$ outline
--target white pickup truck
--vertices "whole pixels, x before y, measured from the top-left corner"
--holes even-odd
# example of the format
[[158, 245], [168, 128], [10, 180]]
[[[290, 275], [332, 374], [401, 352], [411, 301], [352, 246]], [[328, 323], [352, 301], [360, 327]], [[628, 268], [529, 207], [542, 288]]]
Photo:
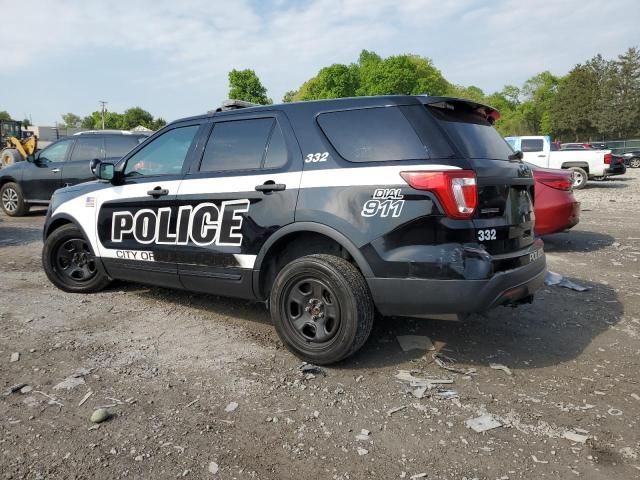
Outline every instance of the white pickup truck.
[[603, 179], [608, 176], [623, 174], [625, 169], [623, 165], [619, 165], [614, 161], [610, 150], [559, 150], [551, 141], [549, 136], [518, 136], [504, 138], [515, 151], [521, 151], [523, 161], [546, 168], [569, 169], [574, 170], [574, 189], [580, 189], [584, 187], [589, 179]]

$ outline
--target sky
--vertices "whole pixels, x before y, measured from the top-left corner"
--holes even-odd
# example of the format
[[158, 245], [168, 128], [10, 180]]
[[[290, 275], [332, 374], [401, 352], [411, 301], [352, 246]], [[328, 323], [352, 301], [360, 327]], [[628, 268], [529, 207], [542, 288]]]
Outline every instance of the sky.
[[384, 56], [407, 53], [430, 57], [450, 82], [466, 86], [476, 85], [488, 93], [499, 90], [506, 84], [521, 85], [527, 78], [546, 69], [559, 76], [598, 53], [612, 59], [632, 46], [640, 46], [640, 0], [627, 0], [297, 0], [124, 0], [32, 0], [26, 5], [16, 0], [0, 0], [4, 19], [25, 19], [1, 28], [2, 62], [0, 68], [0, 110], [6, 110], [16, 119], [31, 117], [34, 125], [53, 125], [67, 111], [83, 116], [99, 109], [99, 100], [108, 101], [107, 110], [120, 112], [137, 105], [169, 121], [215, 109], [228, 95], [228, 72], [232, 69], [254, 68], [273, 101], [279, 102], [286, 91], [296, 89], [325, 65], [354, 62], [363, 48]]

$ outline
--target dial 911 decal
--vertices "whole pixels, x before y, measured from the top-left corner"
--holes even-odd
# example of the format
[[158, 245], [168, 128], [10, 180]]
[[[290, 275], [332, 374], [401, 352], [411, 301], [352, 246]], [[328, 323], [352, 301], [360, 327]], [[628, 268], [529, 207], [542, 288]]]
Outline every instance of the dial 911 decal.
[[373, 194], [373, 198], [365, 202], [362, 209], [361, 214], [364, 217], [370, 217], [379, 216], [384, 218], [390, 215], [393, 217], [399, 217], [402, 211], [405, 201], [400, 188], [382, 189], [376, 189]]

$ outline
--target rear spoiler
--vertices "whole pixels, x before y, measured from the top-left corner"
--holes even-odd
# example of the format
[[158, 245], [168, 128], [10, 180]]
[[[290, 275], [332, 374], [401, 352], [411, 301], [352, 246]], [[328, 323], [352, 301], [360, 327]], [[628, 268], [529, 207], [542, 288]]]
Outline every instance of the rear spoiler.
[[498, 110], [490, 106], [478, 103], [470, 100], [452, 97], [442, 97], [422, 96], [418, 98], [422, 104], [432, 106], [434, 107], [447, 108], [447, 104], [452, 105], [463, 105], [481, 115], [490, 123], [493, 124], [500, 118], [500, 114]]

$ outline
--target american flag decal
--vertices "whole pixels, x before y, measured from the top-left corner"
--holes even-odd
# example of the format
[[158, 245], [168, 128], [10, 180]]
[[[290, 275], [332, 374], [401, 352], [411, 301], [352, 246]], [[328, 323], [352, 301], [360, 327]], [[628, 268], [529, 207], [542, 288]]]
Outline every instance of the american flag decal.
[[95, 206], [95, 197], [93, 197], [87, 196], [85, 200], [85, 207], [92, 208], [96, 207]]

